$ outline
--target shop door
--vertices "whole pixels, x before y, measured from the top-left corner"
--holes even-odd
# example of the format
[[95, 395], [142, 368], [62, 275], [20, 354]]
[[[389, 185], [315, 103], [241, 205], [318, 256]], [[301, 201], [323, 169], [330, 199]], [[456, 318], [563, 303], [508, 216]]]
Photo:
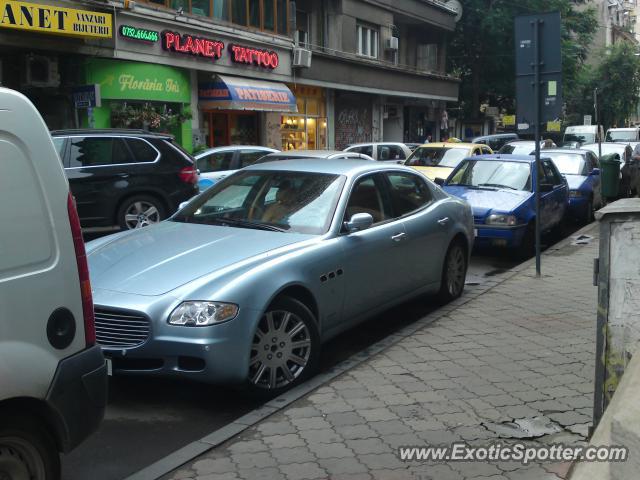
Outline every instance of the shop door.
[[213, 147], [233, 145], [259, 145], [258, 116], [256, 112], [222, 112], [208, 112], [209, 120], [209, 146]]

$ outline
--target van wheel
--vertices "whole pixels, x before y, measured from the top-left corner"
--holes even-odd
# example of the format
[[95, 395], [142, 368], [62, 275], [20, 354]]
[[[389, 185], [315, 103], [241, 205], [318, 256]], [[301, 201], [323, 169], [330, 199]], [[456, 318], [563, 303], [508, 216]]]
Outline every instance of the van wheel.
[[132, 197], [125, 199], [118, 210], [117, 217], [119, 226], [123, 230], [142, 228], [159, 222], [166, 217], [166, 210], [163, 204], [158, 198], [148, 195], [137, 195]]
[[31, 417], [20, 416], [0, 419], [0, 479], [21, 480], [60, 480], [60, 460], [55, 443], [49, 434], [36, 424]]

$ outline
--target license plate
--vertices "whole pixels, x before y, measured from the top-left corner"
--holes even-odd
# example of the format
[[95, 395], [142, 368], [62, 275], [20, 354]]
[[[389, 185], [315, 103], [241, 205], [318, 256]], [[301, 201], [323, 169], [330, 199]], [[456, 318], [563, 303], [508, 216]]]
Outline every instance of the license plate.
[[474, 229], [474, 236], [477, 237], [478, 235], [478, 229]]
[[107, 371], [107, 375], [110, 376], [114, 375], [113, 374], [112, 361], [110, 358], [106, 358]]

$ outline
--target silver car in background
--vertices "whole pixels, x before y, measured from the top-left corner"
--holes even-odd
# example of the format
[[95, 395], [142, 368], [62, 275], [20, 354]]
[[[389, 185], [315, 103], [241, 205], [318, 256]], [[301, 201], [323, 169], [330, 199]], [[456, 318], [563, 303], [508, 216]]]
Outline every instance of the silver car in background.
[[397, 142], [383, 142], [377, 143], [361, 143], [350, 145], [343, 150], [346, 152], [352, 152], [365, 154], [378, 161], [393, 162], [397, 162], [400, 160], [405, 160], [411, 155], [412, 151], [407, 145]]
[[246, 145], [235, 145], [231, 146], [217, 147], [205, 150], [195, 155], [196, 165], [199, 172], [199, 185], [201, 190], [206, 189], [218, 181], [233, 173], [237, 170], [253, 164], [259, 159], [264, 156], [279, 151], [272, 148]]
[[417, 295], [435, 293], [442, 302], [457, 298], [463, 291], [467, 266], [474, 238], [470, 205], [447, 194], [416, 171], [403, 166], [348, 159], [305, 159], [258, 164], [241, 170], [196, 197], [167, 221], [144, 229], [120, 233], [88, 243], [88, 253], [94, 296], [98, 341], [112, 363], [114, 374], [177, 376], [205, 382], [243, 382], [256, 392], [280, 392], [303, 380], [316, 366], [321, 343], [371, 316]]

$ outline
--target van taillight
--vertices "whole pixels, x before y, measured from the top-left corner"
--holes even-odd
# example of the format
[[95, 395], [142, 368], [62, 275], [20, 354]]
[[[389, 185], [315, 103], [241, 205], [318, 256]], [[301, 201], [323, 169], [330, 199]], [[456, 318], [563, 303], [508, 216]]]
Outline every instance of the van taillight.
[[198, 181], [198, 174], [197, 170], [194, 165], [189, 167], [185, 167], [181, 169], [178, 175], [181, 181], [192, 184], [196, 184]]
[[96, 340], [94, 311], [88, 265], [80, 222], [73, 196], [69, 192], [68, 199], [68, 213], [74, 245], [81, 291], [86, 346], [91, 346], [95, 344]]

